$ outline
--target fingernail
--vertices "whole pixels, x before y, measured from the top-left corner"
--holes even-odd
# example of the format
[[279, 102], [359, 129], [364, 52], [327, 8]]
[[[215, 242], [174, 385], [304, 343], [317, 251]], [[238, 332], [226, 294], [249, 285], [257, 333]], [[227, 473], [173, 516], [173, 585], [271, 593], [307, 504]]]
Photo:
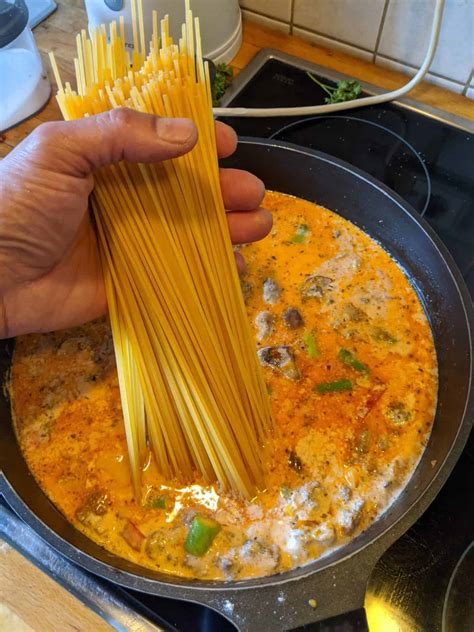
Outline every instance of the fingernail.
[[197, 132], [196, 127], [192, 120], [185, 118], [158, 118], [156, 122], [156, 129], [158, 137], [163, 141], [175, 144], [183, 144], [188, 142], [195, 137]]
[[270, 230], [273, 224], [273, 217], [272, 213], [268, 210], [264, 208], [260, 207], [259, 210], [259, 217], [261, 224], [262, 224], [268, 227], [268, 230]]

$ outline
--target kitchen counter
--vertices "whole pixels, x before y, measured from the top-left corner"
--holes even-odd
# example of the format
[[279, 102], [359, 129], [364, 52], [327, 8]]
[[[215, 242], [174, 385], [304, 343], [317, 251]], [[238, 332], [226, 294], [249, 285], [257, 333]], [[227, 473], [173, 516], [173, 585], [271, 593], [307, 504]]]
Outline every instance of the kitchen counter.
[[7, 632], [39, 632], [50, 631], [73, 632], [91, 630], [95, 632], [111, 632], [114, 628], [55, 581], [39, 569], [0, 537], [0, 630]]
[[[296, 37], [273, 31], [251, 22], [244, 21], [242, 47], [232, 63], [236, 73], [241, 69], [263, 48], [274, 48], [315, 63], [388, 90], [392, 90], [401, 86], [408, 81], [406, 76], [353, 57], [338, 51], [321, 48]], [[52, 84], [52, 95], [55, 91], [55, 86], [47, 55], [48, 51], [53, 51], [64, 81], [73, 81], [74, 74], [75, 34], [87, 25], [87, 20], [82, 0], [57, 0], [58, 10], [35, 28], [34, 33], [36, 41]], [[409, 94], [411, 98], [455, 115], [474, 121], [474, 104], [472, 100], [428, 83], [422, 83]], [[53, 95], [47, 104], [40, 112], [4, 134], [0, 141], [0, 158], [4, 156], [42, 122], [61, 119], [61, 115]]]

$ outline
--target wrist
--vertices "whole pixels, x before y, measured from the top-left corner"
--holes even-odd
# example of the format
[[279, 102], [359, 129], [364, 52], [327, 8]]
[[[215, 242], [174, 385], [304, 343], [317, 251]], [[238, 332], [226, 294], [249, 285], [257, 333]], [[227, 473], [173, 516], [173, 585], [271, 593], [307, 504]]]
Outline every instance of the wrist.
[[9, 330], [8, 326], [7, 313], [6, 309], [5, 302], [1, 296], [0, 299], [0, 339], [9, 338]]

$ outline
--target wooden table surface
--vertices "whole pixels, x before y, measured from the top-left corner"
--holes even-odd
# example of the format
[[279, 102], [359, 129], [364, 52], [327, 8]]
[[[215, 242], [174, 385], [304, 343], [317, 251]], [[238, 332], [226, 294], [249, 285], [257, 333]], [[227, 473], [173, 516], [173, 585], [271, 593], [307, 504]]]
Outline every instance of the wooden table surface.
[[[352, 57], [343, 53], [322, 48], [304, 41], [296, 37], [276, 32], [244, 20], [243, 39], [242, 47], [232, 63], [236, 73], [242, 68], [263, 48], [271, 47], [343, 73], [351, 77], [391, 90], [399, 87], [407, 82], [407, 77], [401, 74]], [[73, 81], [73, 61], [75, 53], [75, 34], [87, 25], [86, 13], [84, 9], [83, 0], [57, 0], [58, 10], [34, 29], [35, 38], [52, 84], [52, 94], [56, 90], [47, 55], [50, 50], [54, 52], [63, 80]], [[453, 114], [469, 119], [474, 120], [474, 101], [428, 83], [423, 83], [410, 93], [411, 98]], [[0, 158], [4, 156], [41, 122], [62, 119], [53, 95], [43, 110], [14, 128], [6, 132], [0, 143]]]
[[112, 626], [77, 599], [70, 593], [0, 538], [0, 632], [113, 632]]

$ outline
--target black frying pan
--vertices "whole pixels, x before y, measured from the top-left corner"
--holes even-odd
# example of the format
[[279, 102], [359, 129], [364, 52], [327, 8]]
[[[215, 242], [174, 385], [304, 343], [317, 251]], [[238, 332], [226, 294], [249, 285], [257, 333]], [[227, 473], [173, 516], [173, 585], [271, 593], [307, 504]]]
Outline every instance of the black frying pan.
[[[293, 629], [326, 620], [324, 624], [310, 627], [319, 630], [365, 630], [363, 607], [366, 584], [372, 568], [381, 555], [426, 509], [448, 477], [466, 442], [473, 417], [474, 399], [471, 385], [473, 358], [472, 338], [473, 316], [471, 301], [460, 274], [446, 249], [427, 224], [401, 198], [369, 176], [351, 166], [324, 154], [281, 143], [253, 139], [242, 140], [236, 153], [225, 165], [248, 169], [263, 179], [268, 188], [288, 193], [317, 202], [349, 219], [381, 243], [406, 270], [422, 300], [431, 323], [438, 356], [440, 384], [438, 407], [431, 439], [416, 472], [394, 505], [374, 524], [345, 547], [325, 558], [301, 568], [273, 577], [224, 584], [175, 579], [137, 566], [105, 551], [74, 529], [47, 499], [31, 475], [17, 445], [10, 421], [10, 409], [6, 394], [0, 400], [1, 465], [0, 490], [16, 512], [48, 542], [67, 557], [90, 571], [124, 586], [161, 596], [197, 602], [214, 608], [236, 624], [240, 630], [273, 631]], [[0, 345], [0, 369], [8, 371], [14, 343], [7, 341]], [[309, 598], [317, 599], [318, 606], [313, 610], [308, 603]]]

